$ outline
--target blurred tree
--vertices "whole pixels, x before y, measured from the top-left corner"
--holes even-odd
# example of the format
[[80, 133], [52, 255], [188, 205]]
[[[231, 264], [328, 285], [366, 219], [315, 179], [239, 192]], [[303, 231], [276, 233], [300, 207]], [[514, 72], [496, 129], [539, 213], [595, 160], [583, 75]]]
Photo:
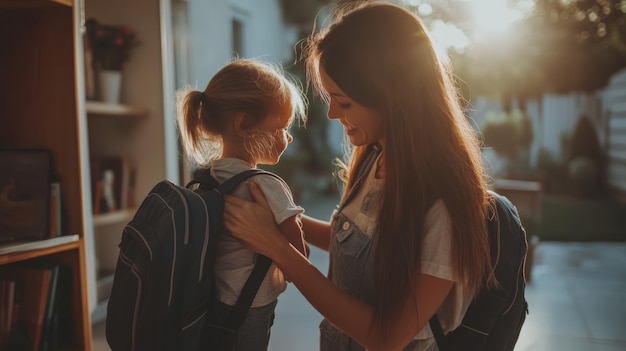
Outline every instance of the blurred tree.
[[[512, 96], [522, 100], [548, 92], [563, 93], [574, 91], [592, 91], [604, 87], [612, 75], [626, 66], [626, 0], [507, 0], [509, 7], [514, 8], [528, 7], [530, 1], [534, 10], [527, 16], [515, 22], [506, 31], [487, 33], [477, 31], [476, 23], [471, 10], [472, 2], [460, 0], [418, 1], [397, 0], [420, 15], [429, 28], [437, 21], [452, 23], [466, 34], [470, 43], [464, 50], [448, 50], [465, 96], [470, 99], [472, 95], [490, 95], [508, 101]], [[421, 6], [428, 2], [428, 13], [420, 12]], [[494, 11], [493, 17], [500, 15]]]
[[626, 0], [536, 0], [535, 13], [524, 22], [533, 29], [531, 38], [539, 48], [538, 62], [545, 76], [545, 89], [554, 92], [581, 91], [592, 91], [604, 87], [612, 75], [626, 66]]

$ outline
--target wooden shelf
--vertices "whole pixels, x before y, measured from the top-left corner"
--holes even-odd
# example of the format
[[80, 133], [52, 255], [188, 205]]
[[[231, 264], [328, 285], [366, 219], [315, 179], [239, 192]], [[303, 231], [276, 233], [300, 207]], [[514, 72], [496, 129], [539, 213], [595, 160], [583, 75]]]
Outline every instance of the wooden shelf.
[[72, 235], [62, 236], [49, 239], [33, 241], [26, 241], [4, 244], [0, 245], [0, 264], [6, 264], [26, 260], [72, 249], [79, 248], [79, 235]]
[[[77, 51], [80, 47], [77, 42], [80, 32], [81, 2], [74, 0], [0, 0], [0, 42], [11, 48], [0, 55], [0, 67], [4, 67], [0, 81], [0, 90], [4, 92], [0, 108], [0, 116], [12, 116], [3, 120], [3, 125], [0, 129], [0, 147], [12, 149], [48, 149], [54, 159], [50, 172], [58, 176], [62, 183], [63, 217], [64, 234], [72, 234], [38, 241], [5, 243], [0, 246], [0, 271], [33, 264], [57, 264], [66, 268], [71, 279], [68, 289], [69, 304], [62, 307], [68, 315], [60, 322], [67, 327], [67, 333], [58, 339], [60, 350], [92, 351], [89, 291], [86, 245], [88, 239], [85, 226], [87, 191], [84, 186], [89, 164], [82, 149], [86, 137], [82, 127], [86, 123], [81, 101], [76, 101], [82, 86], [78, 84], [83, 76], [78, 70], [81, 66], [82, 52]], [[35, 323], [44, 323], [40, 317]]]
[[119, 104], [113, 104], [95, 101], [86, 101], [86, 111], [89, 115], [94, 116], [110, 116], [129, 117], [144, 118], [149, 115], [149, 110], [145, 108], [127, 105]]
[[96, 227], [127, 222], [131, 219], [136, 211], [135, 207], [130, 209], [127, 209], [115, 211], [110, 212], [101, 214], [94, 215], [93, 220], [95, 228]]
[[0, 9], [7, 9], [16, 8], [14, 9], [23, 8], [39, 8], [43, 7], [56, 6], [60, 5], [66, 7], [74, 7], [74, 0], [0, 0]]

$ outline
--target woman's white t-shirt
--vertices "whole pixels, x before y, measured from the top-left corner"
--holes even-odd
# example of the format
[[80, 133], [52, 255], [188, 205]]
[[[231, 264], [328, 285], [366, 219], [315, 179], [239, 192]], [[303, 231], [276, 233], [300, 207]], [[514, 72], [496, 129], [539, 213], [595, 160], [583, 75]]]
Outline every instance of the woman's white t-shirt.
[[[438, 199], [427, 212], [424, 225], [421, 258], [421, 273], [447, 280], [455, 281], [455, 283], [437, 312], [440, 322], [445, 333], [455, 329], [459, 326], [467, 309], [472, 301], [472, 297], [458, 280], [453, 270], [452, 259], [452, 226], [449, 213], [443, 201]], [[360, 230], [371, 238], [375, 233], [377, 226], [377, 216], [383, 191], [384, 179], [376, 179], [374, 166], [370, 171], [360, 190], [346, 207], [341, 211], [350, 218]], [[435, 340], [428, 323], [414, 338], [419, 341], [415, 350], [437, 350]]]

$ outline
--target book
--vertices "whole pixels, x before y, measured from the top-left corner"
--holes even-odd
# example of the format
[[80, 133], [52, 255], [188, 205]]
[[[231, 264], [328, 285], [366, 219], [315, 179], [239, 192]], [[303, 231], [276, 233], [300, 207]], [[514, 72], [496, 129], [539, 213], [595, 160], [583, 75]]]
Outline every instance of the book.
[[46, 238], [49, 234], [49, 189], [51, 162], [51, 153], [47, 150], [38, 150], [16, 149], [14, 150], [0, 150], [0, 205], [0, 242], [20, 240], [34, 240]]
[[110, 212], [119, 209], [121, 199], [122, 158], [111, 156], [105, 157], [93, 157], [91, 160], [92, 182], [92, 193], [94, 194], [93, 213], [97, 214]]
[[66, 345], [71, 339], [72, 326], [67, 321], [71, 319], [71, 286], [72, 272], [70, 268], [66, 266], [58, 264], [53, 264], [49, 267], [53, 270], [53, 278], [51, 281], [51, 285], [46, 308], [39, 351], [56, 351], [61, 344]]
[[93, 202], [93, 214], [99, 214], [126, 209], [134, 205], [134, 194], [136, 171], [136, 167], [133, 161], [129, 158], [118, 156], [91, 157], [92, 186]]
[[29, 338], [32, 342], [32, 350], [38, 350], [41, 342], [43, 327], [53, 274], [52, 269], [23, 267], [13, 267], [0, 272], [0, 279], [15, 281], [20, 287], [21, 296], [20, 297], [21, 303], [19, 321], [24, 324], [28, 332]]
[[132, 159], [124, 158], [122, 160], [121, 195], [120, 209], [125, 209], [132, 208], [135, 204], [134, 194], [135, 190], [136, 176], [137, 168], [135, 163]]
[[119, 181], [119, 176], [114, 169], [106, 168], [103, 170], [101, 183], [102, 189], [102, 201], [100, 205], [104, 212], [109, 212], [114, 211], [119, 209], [120, 194], [117, 190], [117, 186], [120, 182]]
[[14, 317], [14, 303], [15, 285], [15, 281], [11, 280], [0, 280], [0, 346], [4, 344], [4, 340], [7, 338], [11, 331], [13, 323]]
[[41, 269], [49, 269], [51, 274], [49, 289], [47, 297], [46, 305], [42, 323], [42, 327], [38, 351], [48, 351], [56, 348], [56, 336], [53, 332], [56, 328], [54, 316], [57, 312], [59, 296], [59, 283], [60, 265], [55, 264], [48, 267], [43, 266]]
[[100, 205], [102, 201], [102, 183], [100, 180], [96, 180], [94, 184], [93, 199], [93, 207], [92, 212], [94, 215], [99, 214], [101, 213], [100, 206]]
[[50, 183], [50, 212], [49, 216], [50, 220], [49, 227], [49, 237], [53, 238], [61, 235], [62, 229], [62, 223], [61, 190], [61, 185], [59, 181]]
[[6, 281], [2, 284], [5, 286], [6, 294], [4, 302], [7, 307], [5, 314], [6, 314], [6, 320], [5, 329], [2, 331], [7, 335], [11, 330], [13, 319], [13, 309], [14, 301], [15, 285], [15, 281]]

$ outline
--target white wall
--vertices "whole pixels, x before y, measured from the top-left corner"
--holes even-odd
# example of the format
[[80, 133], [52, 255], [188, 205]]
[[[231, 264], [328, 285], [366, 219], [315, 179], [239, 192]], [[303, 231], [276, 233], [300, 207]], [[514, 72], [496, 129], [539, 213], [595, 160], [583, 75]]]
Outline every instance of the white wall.
[[612, 189], [614, 193], [624, 199], [626, 199], [626, 69], [613, 76], [607, 88], [602, 92], [603, 102], [603, 114], [606, 118], [606, 133], [607, 137], [606, 141], [608, 158], [608, 167], [607, 172], [609, 185]]
[[187, 0], [188, 30], [188, 75], [186, 83], [177, 78], [176, 86], [189, 85], [203, 89], [216, 71], [232, 59], [232, 34], [231, 21], [235, 16], [244, 22], [245, 31], [244, 40], [244, 57], [257, 57], [270, 62], [289, 64], [292, 60], [293, 47], [296, 36], [295, 28], [284, 24], [281, 13], [279, 0]]
[[[172, 0], [176, 68], [175, 89], [190, 87], [203, 90], [211, 78], [220, 68], [233, 59], [233, 40], [232, 19], [236, 18], [243, 23], [243, 49], [238, 56], [248, 58], [256, 58], [285, 66], [292, 64], [294, 60], [294, 46], [297, 39], [297, 27], [284, 23], [279, 0]], [[190, 179], [190, 167], [184, 159], [182, 163], [183, 180]], [[295, 149], [292, 145], [287, 151]]]

